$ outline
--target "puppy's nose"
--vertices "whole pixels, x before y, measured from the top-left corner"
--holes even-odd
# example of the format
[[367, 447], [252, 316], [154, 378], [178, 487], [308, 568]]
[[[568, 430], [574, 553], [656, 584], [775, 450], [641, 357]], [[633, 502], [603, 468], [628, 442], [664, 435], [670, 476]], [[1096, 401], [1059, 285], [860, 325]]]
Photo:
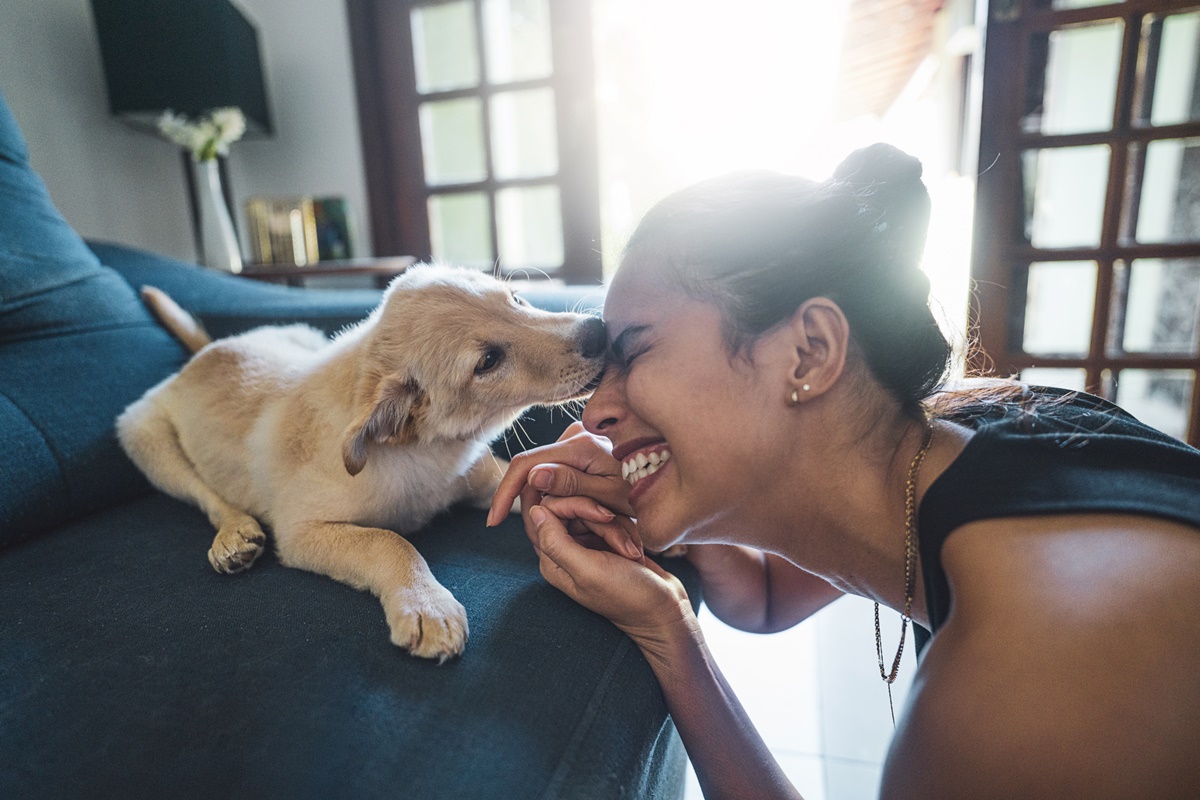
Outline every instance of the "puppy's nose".
[[581, 355], [587, 359], [595, 358], [603, 354], [607, 347], [607, 335], [605, 326], [602, 320], [596, 317], [588, 317], [581, 325], [579, 337]]

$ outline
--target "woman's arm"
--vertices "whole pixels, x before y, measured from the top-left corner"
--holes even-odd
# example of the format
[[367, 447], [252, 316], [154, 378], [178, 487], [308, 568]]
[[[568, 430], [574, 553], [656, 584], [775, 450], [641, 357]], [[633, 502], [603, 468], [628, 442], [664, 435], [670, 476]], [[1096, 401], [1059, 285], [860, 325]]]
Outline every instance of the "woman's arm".
[[799, 798], [799, 793], [792, 787], [709, 654], [682, 584], [651, 560], [635, 561], [605, 550], [588, 549], [576, 541], [557, 517], [538, 505], [526, 510], [544, 578], [579, 603], [605, 616], [631, 637], [646, 657], [662, 688], [664, 698], [708, 800], [723, 798]]
[[771, 633], [791, 628], [841, 596], [842, 592], [819, 577], [801, 569], [779, 556], [736, 545], [688, 545], [686, 557], [697, 569], [703, 588], [705, 602], [716, 617], [734, 628], [757, 633]]

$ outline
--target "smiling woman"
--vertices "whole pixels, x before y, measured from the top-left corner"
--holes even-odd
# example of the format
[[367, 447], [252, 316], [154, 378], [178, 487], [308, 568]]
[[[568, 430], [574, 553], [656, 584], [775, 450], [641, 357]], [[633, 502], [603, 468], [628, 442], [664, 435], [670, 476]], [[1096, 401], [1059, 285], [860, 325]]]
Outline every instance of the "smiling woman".
[[[629, 634], [652, 666], [707, 797], [797, 797], [717, 667], [680, 583], [643, 553], [685, 543], [712, 612], [734, 627], [764, 633], [793, 626], [845, 592], [891, 607], [930, 634], [884, 770], [882, 796], [890, 798], [1191, 797], [1200, 778], [1200, 723], [1186, 710], [1200, 706], [1192, 661], [1200, 643], [1200, 619], [1175, 611], [1200, 605], [1200, 454], [1098, 398], [1003, 381], [942, 388], [951, 353], [929, 309], [928, 284], [917, 267], [928, 211], [919, 162], [894, 148], [877, 144], [849, 156], [824, 183], [754, 172], [706, 182], [671, 195], [647, 214], [632, 238], [606, 299], [605, 316], [614, 357], [576, 426], [559, 443], [515, 458], [493, 501], [492, 522], [518, 497], [546, 579]], [[876, 622], [876, 652], [882, 680], [894, 680], [899, 659], [884, 653]]]

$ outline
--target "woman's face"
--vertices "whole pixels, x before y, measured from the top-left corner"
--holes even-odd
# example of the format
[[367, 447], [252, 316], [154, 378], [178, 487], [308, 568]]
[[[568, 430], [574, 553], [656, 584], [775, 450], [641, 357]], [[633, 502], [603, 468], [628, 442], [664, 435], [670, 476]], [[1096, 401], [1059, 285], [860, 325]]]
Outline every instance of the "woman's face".
[[679, 541], [703, 541], [721, 537], [721, 521], [742, 513], [739, 509], [759, 495], [781, 457], [777, 410], [785, 407], [786, 373], [778, 347], [754, 346], [752, 363], [743, 356], [731, 355], [722, 334], [721, 314], [715, 305], [690, 298], [657, 278], [655, 269], [628, 259], [612, 283], [605, 305], [605, 319], [615, 360], [584, 410], [583, 421], [590, 432], [610, 438], [614, 456], [630, 469], [631, 501], [645, 544], [656, 551]]

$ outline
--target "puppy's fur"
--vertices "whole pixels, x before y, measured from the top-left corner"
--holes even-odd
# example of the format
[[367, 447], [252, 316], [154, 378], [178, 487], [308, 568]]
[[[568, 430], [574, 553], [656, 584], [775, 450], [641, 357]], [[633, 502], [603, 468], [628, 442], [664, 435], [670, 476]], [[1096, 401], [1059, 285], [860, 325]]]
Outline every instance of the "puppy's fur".
[[166, 295], [147, 286], [142, 295], [167, 328], [197, 353], [181, 371], [148, 391], [116, 420], [122, 447], [158, 489], [201, 507], [217, 530], [208, 558], [218, 572], [233, 573], [248, 568], [263, 550], [269, 528], [283, 564], [320, 573], [376, 594], [382, 600], [393, 642], [417, 656], [442, 660], [462, 653], [469, 629], [463, 607], [432, 575], [423, 559], [401, 535], [424, 527], [435, 514], [461, 499], [486, 507], [503, 471], [487, 446], [529, 406], [583, 398], [604, 368], [604, 327], [594, 316], [540, 311], [519, 300], [505, 284], [479, 272], [418, 265], [391, 282], [380, 305], [365, 321], [330, 340], [307, 326], [265, 327], [215, 342]]

